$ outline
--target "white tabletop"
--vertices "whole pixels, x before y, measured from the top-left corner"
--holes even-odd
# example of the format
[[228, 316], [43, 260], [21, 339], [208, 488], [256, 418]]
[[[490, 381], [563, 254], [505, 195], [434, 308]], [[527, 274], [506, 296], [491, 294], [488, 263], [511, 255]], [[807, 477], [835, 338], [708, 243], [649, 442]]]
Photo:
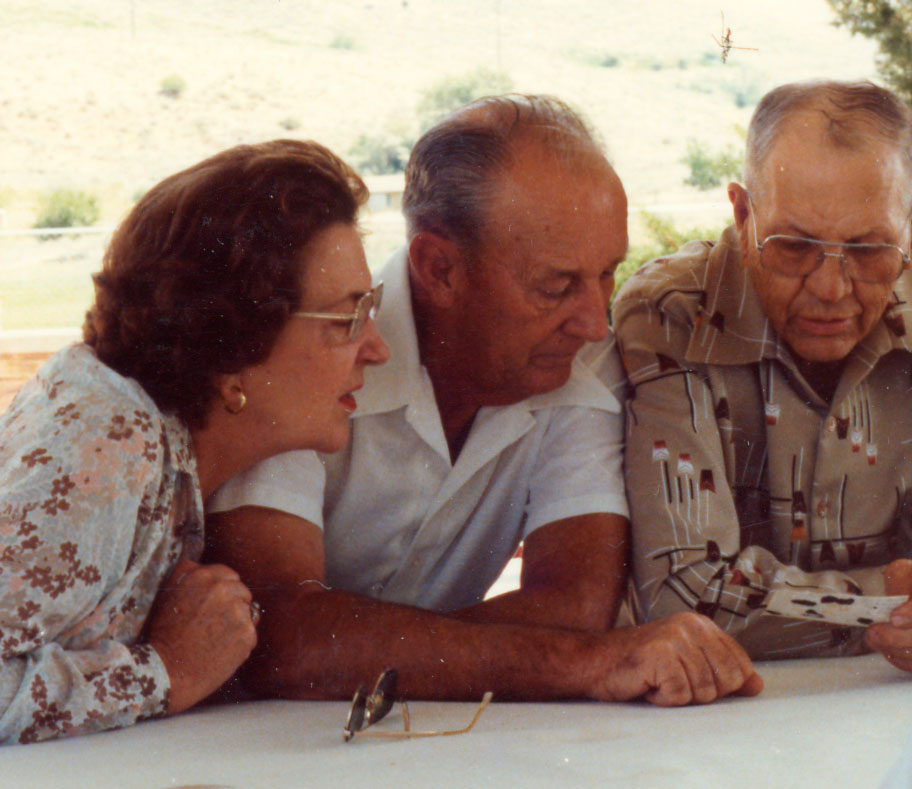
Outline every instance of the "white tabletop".
[[[197, 709], [174, 718], [142, 723], [132, 728], [85, 737], [0, 749], [0, 785], [30, 787], [139, 787], [150, 789], [184, 786], [285, 787], [557, 786], [691, 787], [875, 787], [900, 754], [912, 726], [912, 679], [875, 655], [858, 658], [772, 662], [758, 665], [767, 685], [756, 699], [731, 699], [701, 707], [661, 709], [643, 703], [603, 704], [592, 702], [532, 703], [491, 703], [470, 734], [409, 741], [357, 740], [344, 745], [340, 734], [347, 708], [346, 703], [266, 701]], [[476, 705], [465, 703], [414, 702], [409, 705], [413, 730], [459, 728], [468, 723]], [[402, 727], [397, 708], [378, 727]]]

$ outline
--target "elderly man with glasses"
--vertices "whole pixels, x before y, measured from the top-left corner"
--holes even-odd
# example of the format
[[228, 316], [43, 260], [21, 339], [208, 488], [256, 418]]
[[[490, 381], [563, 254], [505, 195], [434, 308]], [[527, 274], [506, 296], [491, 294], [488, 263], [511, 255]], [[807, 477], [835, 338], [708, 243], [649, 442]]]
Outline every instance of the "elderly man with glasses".
[[[762, 99], [749, 126], [744, 184], [728, 186], [735, 221], [716, 242], [690, 242], [674, 255], [648, 263], [624, 286], [614, 306], [615, 330], [634, 393], [628, 402], [626, 470], [631, 507], [635, 580], [641, 617], [650, 620], [681, 611], [701, 612], [739, 639], [754, 658], [850, 654], [871, 647], [905, 670], [912, 670], [912, 606], [895, 599], [887, 622], [860, 628], [831, 623], [831, 609], [870, 603], [856, 596], [907, 595], [912, 589], [909, 522], [912, 509], [912, 360], [909, 258], [912, 203], [912, 113], [896, 96], [870, 83], [815, 82], [780, 86]], [[805, 611], [785, 610], [770, 600], [780, 588], [786, 596], [798, 590]], [[859, 615], [853, 624], [869, 625], [872, 617]]]
[[[293, 698], [348, 698], [389, 668], [403, 698], [480, 699], [487, 690], [496, 698], [539, 699], [582, 697], [616, 701], [642, 696], [661, 705], [707, 702], [731, 693], [754, 694], [763, 686], [741, 646], [705, 618], [689, 613], [636, 627], [612, 629], [626, 578], [628, 522], [622, 470], [623, 416], [618, 398], [626, 385], [606, 321], [614, 274], [627, 249], [626, 198], [620, 181], [584, 122], [560, 101], [535, 95], [483, 99], [440, 122], [418, 141], [409, 162], [403, 201], [410, 242], [382, 270], [384, 305], [377, 322], [392, 350], [389, 364], [366, 370], [363, 390], [342, 396], [353, 412], [351, 446], [334, 457], [301, 452], [282, 456], [229, 483], [211, 502], [206, 532], [211, 555], [235, 568], [263, 602], [259, 647], [248, 667], [248, 677], [259, 692]], [[521, 542], [525, 550], [519, 590], [483, 599]], [[375, 718], [366, 691], [356, 697], [348, 734]]]

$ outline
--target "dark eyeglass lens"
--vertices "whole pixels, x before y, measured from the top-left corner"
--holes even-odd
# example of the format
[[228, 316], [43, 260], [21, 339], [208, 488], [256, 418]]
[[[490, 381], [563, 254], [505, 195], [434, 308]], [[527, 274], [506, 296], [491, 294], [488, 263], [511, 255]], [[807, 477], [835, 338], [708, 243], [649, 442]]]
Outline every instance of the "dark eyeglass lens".
[[368, 725], [375, 723], [383, 718], [391, 710], [394, 703], [397, 684], [398, 674], [395, 669], [389, 669], [382, 674], [377, 683], [367, 702], [367, 711]]
[[354, 695], [344, 730], [349, 737], [353, 735], [363, 727], [368, 699], [366, 689], [362, 686]]
[[899, 274], [902, 269], [903, 261], [903, 254], [897, 249], [890, 247], [883, 247], [872, 246], [868, 247], [859, 247], [846, 249], [846, 256], [851, 268], [856, 274], [856, 279], [878, 282], [892, 282]]
[[765, 243], [761, 253], [764, 265], [770, 268], [788, 273], [805, 273], [805, 269], [811, 269], [816, 266], [821, 258], [823, 249], [820, 245], [797, 239], [791, 239], [771, 238]]

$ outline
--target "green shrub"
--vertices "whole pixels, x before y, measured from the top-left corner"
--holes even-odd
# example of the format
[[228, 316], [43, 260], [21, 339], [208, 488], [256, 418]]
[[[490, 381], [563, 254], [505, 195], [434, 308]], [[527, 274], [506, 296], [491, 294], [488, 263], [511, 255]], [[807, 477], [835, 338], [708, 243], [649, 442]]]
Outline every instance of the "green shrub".
[[358, 171], [381, 174], [404, 172], [413, 142], [405, 137], [396, 138], [392, 134], [384, 132], [373, 134], [362, 134], [348, 151], [348, 156]]
[[725, 84], [723, 88], [733, 99], [736, 107], [741, 108], [752, 107], [759, 103], [765, 91], [756, 83], [752, 81], [746, 82], [736, 82]]
[[630, 67], [639, 70], [662, 71], [670, 64], [662, 58], [651, 54], [647, 55], [639, 55], [633, 58], [630, 62]]
[[[39, 205], [37, 220], [34, 227], [39, 228], [55, 228], [88, 226], [94, 224], [100, 216], [100, 210], [96, 196], [80, 190], [64, 189], [58, 189], [42, 196]], [[54, 236], [41, 236], [43, 240]]]
[[169, 75], [162, 80], [159, 93], [170, 98], [180, 98], [186, 87], [186, 83], [184, 79], [178, 75]]
[[595, 50], [585, 50], [576, 48], [568, 51], [567, 56], [572, 59], [582, 63], [588, 66], [600, 68], [615, 68], [621, 66], [621, 57], [607, 52]]
[[620, 58], [614, 55], [609, 54], [605, 54], [594, 58], [593, 65], [605, 68], [614, 68], [620, 66]]
[[704, 145], [694, 140], [689, 140], [686, 154], [681, 161], [690, 167], [690, 173], [684, 182], [701, 190], [708, 190], [721, 184], [723, 179], [736, 178], [740, 176], [743, 164], [741, 156], [731, 147], [716, 154], [710, 153]]
[[332, 39], [329, 44], [330, 48], [341, 50], [352, 50], [356, 48], [356, 42], [354, 38], [344, 33], [337, 33]]
[[300, 121], [296, 118], [290, 116], [283, 119], [279, 122], [280, 127], [287, 131], [294, 131], [300, 127]]
[[699, 65], [706, 66], [714, 66], [721, 63], [721, 58], [719, 50], [705, 50], [699, 59]]
[[513, 89], [512, 79], [506, 74], [482, 67], [474, 71], [463, 75], [444, 78], [424, 91], [418, 105], [417, 110], [423, 129], [429, 128], [445, 115], [474, 100], [485, 96], [506, 93]]

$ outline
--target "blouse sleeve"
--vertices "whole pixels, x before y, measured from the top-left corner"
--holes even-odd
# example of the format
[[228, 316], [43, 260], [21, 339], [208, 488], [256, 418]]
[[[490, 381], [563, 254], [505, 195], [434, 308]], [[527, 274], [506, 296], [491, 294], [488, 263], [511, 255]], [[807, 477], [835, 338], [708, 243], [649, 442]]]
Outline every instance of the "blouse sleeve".
[[0, 741], [23, 743], [123, 726], [166, 711], [169, 682], [166, 668], [152, 647], [137, 641], [160, 581], [176, 562], [176, 547], [163, 505], [162, 491], [170, 486], [162, 470], [168, 447], [161, 422], [130, 399], [109, 391], [96, 396], [39, 377], [21, 393], [0, 424]]

